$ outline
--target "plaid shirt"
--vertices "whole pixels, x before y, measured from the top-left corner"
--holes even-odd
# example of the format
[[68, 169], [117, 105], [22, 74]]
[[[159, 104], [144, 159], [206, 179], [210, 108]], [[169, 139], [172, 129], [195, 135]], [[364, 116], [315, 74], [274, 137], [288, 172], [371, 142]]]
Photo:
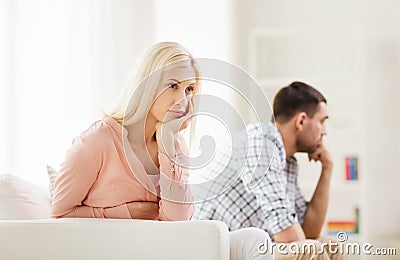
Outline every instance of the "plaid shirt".
[[[257, 227], [267, 231], [272, 236], [290, 226], [296, 222], [303, 223], [304, 215], [307, 208], [307, 203], [301, 193], [297, 184], [297, 175], [298, 171], [297, 162], [294, 156], [286, 160], [286, 155], [281, 135], [273, 123], [249, 125], [246, 130], [247, 141], [234, 148], [231, 155], [227, 152], [214, 159], [214, 165], [205, 168], [206, 173], [215, 176], [207, 185], [203, 185], [193, 192], [204, 202], [194, 204], [196, 209], [193, 218], [200, 219], [213, 219], [225, 222], [231, 231], [246, 227]], [[245, 156], [247, 160], [238, 160], [237, 158]], [[241, 161], [245, 166], [237, 165]], [[211, 198], [205, 202], [203, 198]], [[237, 157], [232, 161], [232, 156]], [[266, 129], [261, 132], [261, 128]]]

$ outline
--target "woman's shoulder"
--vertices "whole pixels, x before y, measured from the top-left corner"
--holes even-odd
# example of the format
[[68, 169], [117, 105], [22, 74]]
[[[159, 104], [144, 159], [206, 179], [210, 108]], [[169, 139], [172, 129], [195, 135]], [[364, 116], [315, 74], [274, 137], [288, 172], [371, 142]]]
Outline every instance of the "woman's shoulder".
[[79, 137], [86, 143], [91, 146], [98, 146], [103, 147], [109, 144], [114, 143], [115, 138], [122, 134], [122, 126], [116, 121], [112, 117], [104, 116], [104, 117], [96, 121], [83, 132], [81, 134]]

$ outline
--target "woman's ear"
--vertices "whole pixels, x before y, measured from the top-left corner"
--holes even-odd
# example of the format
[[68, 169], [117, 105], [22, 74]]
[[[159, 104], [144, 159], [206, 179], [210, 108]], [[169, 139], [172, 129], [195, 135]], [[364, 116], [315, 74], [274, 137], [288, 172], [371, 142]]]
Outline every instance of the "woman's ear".
[[296, 117], [295, 120], [295, 126], [297, 130], [303, 130], [305, 126], [307, 119], [307, 114], [305, 112], [301, 112], [299, 113], [294, 117]]

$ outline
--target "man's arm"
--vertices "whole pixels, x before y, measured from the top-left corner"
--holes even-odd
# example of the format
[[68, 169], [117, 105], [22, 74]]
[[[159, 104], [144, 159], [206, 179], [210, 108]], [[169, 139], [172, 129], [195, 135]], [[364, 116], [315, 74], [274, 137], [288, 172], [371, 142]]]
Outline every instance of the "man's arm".
[[320, 161], [322, 165], [322, 169], [320, 177], [317, 185], [311, 200], [308, 204], [307, 209], [305, 213], [304, 220], [302, 226], [305, 235], [307, 239], [314, 239], [319, 237], [324, 223], [328, 206], [329, 196], [329, 190], [333, 166], [330, 156], [325, 146], [323, 144], [317, 151], [309, 155], [309, 159]]
[[273, 235], [275, 242], [280, 243], [289, 243], [295, 241], [304, 240], [307, 238], [306, 237], [301, 226], [298, 222], [297, 222], [285, 229]]
[[[320, 178], [311, 200], [307, 205], [304, 215], [303, 224], [295, 223], [289, 227], [275, 234], [273, 239], [277, 242], [286, 242], [286, 243], [299, 240], [310, 239], [314, 239], [319, 237], [325, 220], [329, 198], [329, 189], [333, 165], [328, 152], [324, 146], [322, 146], [314, 153], [309, 155], [309, 160], [321, 161], [322, 167], [321, 177]], [[299, 207], [306, 206], [301, 203], [304, 198], [301, 197], [299, 200]]]

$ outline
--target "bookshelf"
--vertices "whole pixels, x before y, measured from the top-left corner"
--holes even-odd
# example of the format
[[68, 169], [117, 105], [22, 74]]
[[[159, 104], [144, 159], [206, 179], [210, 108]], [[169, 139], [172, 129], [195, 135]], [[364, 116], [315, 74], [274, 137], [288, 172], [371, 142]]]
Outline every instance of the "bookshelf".
[[[362, 104], [360, 77], [361, 52], [360, 31], [356, 25], [351, 24], [332, 26], [279, 27], [251, 30], [249, 46], [250, 60], [249, 64], [250, 72], [261, 86], [272, 104], [273, 98], [279, 89], [293, 81], [303, 81], [317, 88], [327, 99], [330, 118], [327, 122], [328, 134], [325, 142], [330, 151], [335, 165], [334, 167], [331, 185], [329, 208], [327, 214], [327, 222], [323, 231], [325, 235], [333, 235], [328, 230], [342, 225], [343, 229], [348, 230], [350, 239], [360, 241], [362, 237], [362, 226], [360, 229], [360, 217], [362, 217], [362, 196], [363, 192], [362, 173], [358, 167], [356, 171], [346, 166], [346, 158], [356, 158], [358, 166], [362, 159], [360, 140], [360, 133], [362, 116], [360, 108]], [[309, 163], [306, 154], [296, 155], [299, 165], [299, 185], [307, 199], [311, 198], [319, 177], [320, 169], [320, 163]], [[346, 176], [352, 173], [357, 175], [357, 180], [347, 180]], [[357, 225], [357, 230], [350, 231]], [[355, 160], [347, 159], [347, 163]]]

